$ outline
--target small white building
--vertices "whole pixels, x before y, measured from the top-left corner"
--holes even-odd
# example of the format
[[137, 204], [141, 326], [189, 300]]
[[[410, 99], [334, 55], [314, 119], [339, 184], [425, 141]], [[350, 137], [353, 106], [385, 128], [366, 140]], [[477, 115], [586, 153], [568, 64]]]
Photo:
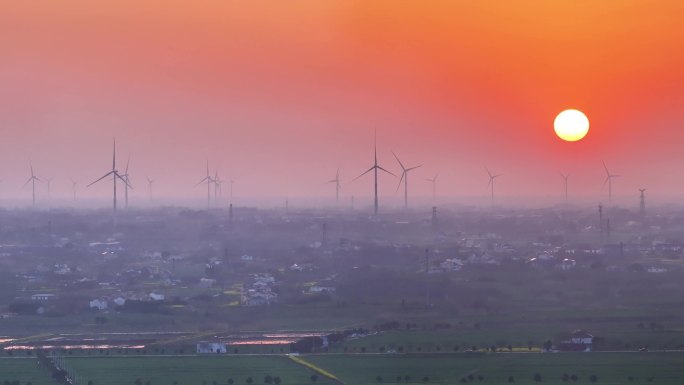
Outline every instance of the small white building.
[[208, 354], [212, 353], [216, 354], [225, 353], [227, 352], [226, 346], [224, 343], [214, 342], [198, 342], [197, 345], [197, 354]]
[[246, 254], [245, 254], [240, 257], [242, 261], [253, 261], [254, 257]]
[[89, 302], [89, 307], [92, 309], [96, 309], [101, 311], [107, 309], [107, 305], [108, 305], [107, 301], [103, 299], [94, 299]]
[[113, 301], [115, 305], [120, 306], [121, 306], [125, 305], [126, 301], [127, 300], [123, 297], [116, 297]]
[[38, 301], [48, 301], [52, 300], [56, 298], [56, 295], [54, 294], [35, 294], [31, 296], [31, 300]]
[[165, 298], [166, 297], [162, 294], [158, 294], [153, 292], [149, 294], [150, 299], [154, 301], [163, 301]]
[[329, 293], [334, 293], [336, 289], [334, 288], [336, 287], [328, 286], [324, 286], [314, 285], [309, 288], [309, 292], [312, 293], [324, 293], [322, 292]]

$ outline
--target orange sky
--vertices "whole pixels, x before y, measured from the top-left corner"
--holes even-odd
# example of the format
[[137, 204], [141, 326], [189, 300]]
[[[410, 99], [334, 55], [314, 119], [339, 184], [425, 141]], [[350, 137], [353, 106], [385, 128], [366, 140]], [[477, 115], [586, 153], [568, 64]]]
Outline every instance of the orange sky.
[[[602, 192], [602, 159], [622, 178], [614, 183], [616, 195], [637, 196], [636, 187], [646, 186], [653, 195], [676, 197], [684, 193], [683, 172], [684, 112], [684, 2], [678, 1], [379, 1], [152, 1], [24, 1], [0, 3], [0, 164], [0, 196], [28, 197], [28, 190], [22, 188], [31, 158], [39, 176], [54, 177], [54, 194], [69, 195], [71, 177], [85, 183], [100, 176], [109, 166], [111, 136], [118, 137], [121, 160], [130, 154], [136, 197], [144, 199], [144, 174], [159, 178], [158, 195], [202, 198], [202, 191], [191, 186], [202, 177], [205, 159], [224, 176], [238, 179], [237, 196], [332, 196], [332, 188], [323, 184], [340, 166], [343, 179], [349, 180], [371, 166], [373, 127], [378, 128], [380, 161], [389, 169], [398, 170], [390, 149], [411, 164], [424, 164], [414, 175], [413, 193], [428, 196], [431, 186], [420, 179], [440, 172], [440, 195], [487, 196], [485, 165], [505, 175], [496, 182], [500, 196], [561, 195], [560, 171], [570, 173], [572, 193], [598, 197]], [[556, 114], [566, 108], [578, 108], [588, 114], [592, 127], [584, 142], [567, 143], [556, 138], [551, 125]], [[361, 205], [370, 193], [371, 178], [345, 186], [344, 195], [356, 194]], [[382, 194], [394, 198], [395, 181], [383, 179]], [[87, 196], [107, 196], [107, 185], [81, 192]]]

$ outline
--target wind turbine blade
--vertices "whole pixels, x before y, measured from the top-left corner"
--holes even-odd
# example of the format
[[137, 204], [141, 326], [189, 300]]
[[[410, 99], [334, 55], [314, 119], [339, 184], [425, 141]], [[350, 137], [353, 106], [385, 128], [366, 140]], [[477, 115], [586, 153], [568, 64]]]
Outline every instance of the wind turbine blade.
[[375, 166], [373, 166], [366, 171], [355, 178], [350, 182], [352, 182], [360, 178], [369, 172], [373, 170], [374, 170]]
[[395, 158], [400, 165], [400, 166], [402, 169], [402, 170], [406, 171], [406, 169], [403, 164], [399, 159], [397, 155], [392, 151], [392, 153]]
[[22, 187], [24, 187], [33, 180], [33, 177], [30, 177], [25, 183]]
[[401, 175], [401, 177], [397, 185], [397, 187], [395, 191], [395, 193], [399, 191], [399, 189], [401, 186], [401, 184], [404, 179], [406, 172], [405, 170]]
[[127, 176], [125, 177], [121, 176], [119, 173], [115, 172], [114, 174], [116, 178], [120, 179], [125, 185], [132, 189], [134, 189], [133, 188], [129, 182]]
[[114, 171], [111, 171], [109, 172], [100, 178], [89, 184], [85, 187], [89, 187], [98, 182], [114, 173]]
[[485, 167], [486, 171], [490, 178], [492, 177], [492, 173], [490, 171], [487, 167]]
[[195, 186], [197, 186], [202, 184], [206, 181], [211, 179], [208, 177], [206, 177], [204, 178], [198, 182]]
[[380, 166], [377, 166], [378, 169], [383, 171], [395, 177], [395, 178], [398, 176], [389, 171], [385, 169]]
[[602, 161], [606, 174], [610, 176], [610, 173], [604, 161]]
[[408, 171], [407, 172], [421, 167], [423, 165], [417, 165], [419, 166], [415, 166], [407, 169], [404, 171]]
[[129, 175], [128, 174], [130, 159], [130, 155], [127, 160], [125, 171], [125, 175]]

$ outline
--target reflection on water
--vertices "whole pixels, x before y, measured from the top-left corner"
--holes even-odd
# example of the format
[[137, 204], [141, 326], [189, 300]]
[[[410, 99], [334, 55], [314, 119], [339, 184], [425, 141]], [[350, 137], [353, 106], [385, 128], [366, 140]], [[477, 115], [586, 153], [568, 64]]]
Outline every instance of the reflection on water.
[[226, 344], [232, 346], [235, 345], [284, 345], [294, 343], [298, 341], [298, 339], [262, 339], [260, 340], [255, 340], [233, 341], [229, 342]]
[[39, 349], [44, 350], [51, 349], [63, 349], [67, 350], [80, 349], [84, 350], [91, 349], [141, 349], [145, 348], [145, 345], [112, 345], [108, 344], [94, 345], [96, 344], [88, 345], [82, 345], [15, 345], [4, 347], [4, 350], [34, 350]]

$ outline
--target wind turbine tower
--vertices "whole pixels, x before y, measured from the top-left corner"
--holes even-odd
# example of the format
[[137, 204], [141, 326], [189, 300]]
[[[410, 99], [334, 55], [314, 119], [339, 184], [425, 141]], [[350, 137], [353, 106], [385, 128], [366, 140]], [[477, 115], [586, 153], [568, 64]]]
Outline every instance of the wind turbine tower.
[[30, 162], [30, 167], [31, 175], [27, 181], [25, 182], [24, 186], [26, 186], [29, 182], [32, 183], [32, 206], [36, 207], [35, 206], [36, 201], [35, 188], [35, 181], [42, 182], [38, 177], [36, 177], [31, 163]]
[[488, 168], [486, 168], [489, 178], [488, 186], [491, 188], [491, 200], [492, 206], [494, 203], [494, 183], [496, 178], [502, 176], [502, 174], [495, 174], [497, 175], [492, 174]]
[[206, 171], [206, 175], [203, 179], [198, 182], [196, 186], [206, 182], [207, 186], [207, 206], [210, 206], [211, 200], [211, 184], [215, 182], [214, 181], [209, 172], [209, 166], [208, 161], [207, 159]]
[[89, 187], [102, 180], [110, 176], [114, 177], [113, 178], [113, 211], [116, 212], [117, 210], [117, 179], [121, 180], [125, 185], [129, 185], [128, 184], [127, 180], [117, 171], [116, 166], [116, 142], [114, 138], [113, 145], [113, 154], [112, 169], [104, 175], [98, 179], [86, 186]]
[[393, 151], [392, 153], [399, 164], [402, 170], [401, 177], [397, 186], [397, 192], [400, 187], [403, 179], [404, 183], [404, 197], [405, 209], [409, 208], [408, 207], [408, 173], [413, 170], [422, 166], [420, 165], [406, 168]]
[[157, 180], [149, 178], [149, 176], [146, 176], [146, 179], [148, 183], [148, 189], [149, 199], [151, 202], [152, 198], [152, 187], [153, 183]]
[[604, 161], [603, 163], [604, 169], [606, 173], [606, 178], [604, 181], [604, 187], [607, 182], [608, 186], [608, 199], [610, 203], [612, 200], [612, 179], [615, 177], [619, 177], [619, 175], [615, 174], [611, 174]]
[[377, 130], [374, 137], [374, 164], [366, 171], [352, 180], [352, 182], [358, 179], [369, 172], [374, 171], [374, 214], [377, 215], [379, 210], [378, 191], [378, 169], [386, 173], [396, 177], [396, 175], [390, 172], [378, 165], [377, 154]]
[[437, 188], [436, 190], [438, 174], [437, 174], [432, 178], [425, 178], [425, 180], [431, 182], [432, 184], [432, 196], [433, 202], [436, 202], [436, 196]]
[[570, 175], [561, 173], [562, 174], [560, 174], [564, 182], [564, 191], [565, 203], [569, 202], [568, 201], [568, 180], [569, 176]]
[[640, 194], [640, 214], [642, 217], [645, 216], [646, 205], [645, 204], [645, 193], [646, 189], [642, 188], [640, 190], [639, 188]]
[[338, 167], [335, 178], [327, 182], [328, 184], [333, 183], [335, 184], [335, 190], [336, 204], [339, 204], [340, 193], [341, 189], [340, 176], [339, 168]]
[[73, 200], [76, 201], [76, 190], [77, 182], [75, 180], [71, 179], [72, 184]]

